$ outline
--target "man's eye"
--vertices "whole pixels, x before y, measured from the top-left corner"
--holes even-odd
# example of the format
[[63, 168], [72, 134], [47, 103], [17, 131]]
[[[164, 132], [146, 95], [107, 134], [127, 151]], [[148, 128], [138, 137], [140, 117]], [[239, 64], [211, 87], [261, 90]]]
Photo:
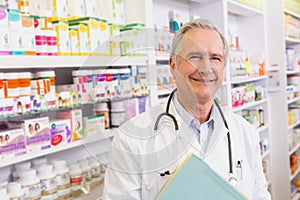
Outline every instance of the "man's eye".
[[201, 56], [193, 55], [195, 56], [190, 56], [188, 59], [191, 61], [200, 60], [203, 58]]
[[211, 60], [213, 60], [217, 61], [222, 62], [222, 58], [214, 56], [214, 57], [211, 58]]

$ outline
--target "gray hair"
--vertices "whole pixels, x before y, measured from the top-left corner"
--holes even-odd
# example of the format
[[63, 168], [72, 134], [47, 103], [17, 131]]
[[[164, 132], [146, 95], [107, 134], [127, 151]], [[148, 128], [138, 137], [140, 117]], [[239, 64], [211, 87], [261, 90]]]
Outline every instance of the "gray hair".
[[170, 54], [170, 58], [176, 58], [177, 55], [180, 49], [180, 43], [184, 35], [188, 30], [198, 28], [203, 29], [207, 29], [214, 30], [218, 33], [221, 38], [224, 48], [224, 52], [223, 50], [224, 56], [224, 64], [226, 65], [227, 60], [228, 56], [228, 45], [226, 40], [224, 36], [223, 35], [213, 23], [206, 19], [196, 19], [194, 20], [193, 20], [184, 24], [178, 31], [174, 36], [172, 44], [172, 46]]

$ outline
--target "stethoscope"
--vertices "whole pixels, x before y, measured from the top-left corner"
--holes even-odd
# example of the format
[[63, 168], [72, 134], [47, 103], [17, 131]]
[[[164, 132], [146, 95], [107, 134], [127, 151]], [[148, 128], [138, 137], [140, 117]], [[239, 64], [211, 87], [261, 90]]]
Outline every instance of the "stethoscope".
[[[214, 98], [214, 103], [215, 103], [221, 115], [223, 122], [225, 126], [228, 130], [227, 134], [228, 146], [229, 167], [229, 175], [226, 180], [232, 185], [235, 187], [238, 187], [239, 180], [238, 179], [233, 173], [232, 154], [231, 145], [231, 141], [229, 128], [227, 122], [221, 109], [215, 99]], [[171, 118], [174, 124], [176, 132], [179, 129], [177, 121], [174, 115], [170, 114], [169, 111], [171, 101], [177, 89], [175, 88], [171, 93], [168, 99], [166, 107], [166, 111], [158, 115], [158, 116], [154, 125], [154, 131], [157, 131], [158, 129], [159, 123], [161, 119], [163, 116], [167, 116]], [[166, 175], [171, 175], [169, 171], [166, 171]]]

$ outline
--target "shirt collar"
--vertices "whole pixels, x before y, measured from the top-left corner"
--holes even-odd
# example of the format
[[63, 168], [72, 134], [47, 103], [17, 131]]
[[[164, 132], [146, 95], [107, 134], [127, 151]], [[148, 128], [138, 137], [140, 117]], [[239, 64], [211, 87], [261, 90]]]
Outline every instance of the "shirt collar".
[[[177, 112], [181, 117], [184, 122], [188, 125], [194, 125], [196, 119], [191, 114], [186, 111], [178, 100], [177, 95], [177, 93], [175, 93], [173, 97], [173, 100], [175, 108]], [[215, 111], [215, 107], [216, 107], [213, 103], [213, 106], [211, 114], [208, 120], [209, 121], [203, 122], [208, 124], [208, 126], [213, 128], [214, 127]]]

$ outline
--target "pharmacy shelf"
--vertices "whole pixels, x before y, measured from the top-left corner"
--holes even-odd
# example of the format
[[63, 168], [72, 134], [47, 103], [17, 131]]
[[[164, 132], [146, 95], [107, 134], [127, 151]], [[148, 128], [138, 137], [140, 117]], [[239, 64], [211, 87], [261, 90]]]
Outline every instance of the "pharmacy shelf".
[[300, 148], [300, 143], [298, 144], [293, 148], [289, 151], [289, 154], [290, 156]]
[[300, 167], [298, 167], [298, 169], [291, 175], [290, 176], [290, 181], [291, 181], [298, 175], [300, 171]]
[[294, 98], [287, 101], [287, 103], [288, 105], [296, 102], [300, 100], [300, 96], [295, 98]]
[[300, 200], [300, 193], [296, 193], [294, 197], [293, 196], [292, 200]]
[[287, 45], [295, 45], [300, 44], [300, 40], [298, 39], [288, 37], [284, 37], [284, 39]]
[[284, 11], [284, 12], [293, 16], [297, 18], [300, 18], [300, 14], [299, 14], [295, 12], [285, 8]]
[[289, 75], [300, 73], [300, 69], [293, 69], [295, 70], [290, 70], [286, 71], [286, 74]]
[[78, 197], [73, 200], [100, 200], [102, 199], [103, 189], [103, 185], [101, 185], [97, 187], [92, 191], [91, 192], [79, 197]]
[[244, 105], [237, 107], [233, 108], [234, 113], [235, 112], [238, 112], [249, 108], [254, 107], [267, 102], [268, 100], [267, 98], [259, 101], [256, 101], [244, 104]]
[[147, 60], [145, 56], [138, 56], [134, 57], [124, 56], [117, 56], [113, 57], [111, 56], [0, 56], [0, 69], [11, 69], [34, 68], [47, 68], [45, 69], [53, 68], [76, 67], [97, 67], [118, 66], [141, 65], [147, 65]]
[[299, 125], [300, 125], [300, 121], [297, 121], [296, 123], [289, 126], [288, 125], [288, 130], [290, 130], [294, 128]]
[[267, 78], [267, 76], [263, 75], [265, 76], [252, 77], [248, 78], [244, 78], [233, 80], [231, 82], [232, 85], [237, 84], [247, 83], [252, 82], [263, 80], [266, 80]]
[[238, 15], [244, 16], [248, 16], [263, 15], [263, 11], [252, 7], [242, 3], [240, 3], [236, 1], [232, 0], [228, 0], [228, 9], [229, 13], [232, 13]]
[[158, 61], [166, 61], [166, 63], [169, 59], [169, 56], [168, 55], [164, 55], [162, 56], [155, 56], [155, 60]]
[[114, 136], [115, 134], [116, 129], [110, 129], [101, 134], [100, 134], [89, 136], [83, 139], [79, 140], [66, 144], [54, 147], [44, 150], [38, 152], [34, 152], [25, 154], [18, 157], [14, 157], [5, 159], [0, 160], [0, 168], [7, 166], [24, 161], [43, 156], [63, 151], [69, 149], [77, 147], [82, 146], [99, 141], [104, 139], [108, 139]]

